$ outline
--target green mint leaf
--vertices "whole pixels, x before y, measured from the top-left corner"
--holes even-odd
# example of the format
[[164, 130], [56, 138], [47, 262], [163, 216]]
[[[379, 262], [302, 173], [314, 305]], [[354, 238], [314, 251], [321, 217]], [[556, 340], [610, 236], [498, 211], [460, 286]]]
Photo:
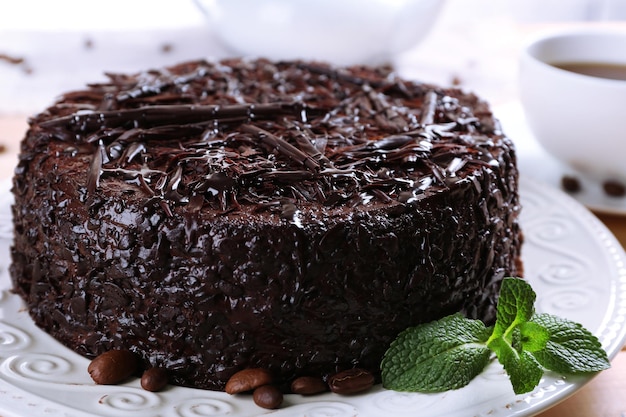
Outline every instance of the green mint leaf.
[[515, 394], [520, 394], [532, 391], [537, 386], [540, 381], [544, 371], [539, 362], [535, 359], [531, 353], [517, 350], [503, 338], [498, 338], [493, 340], [489, 346], [497, 354], [498, 360], [503, 366], [509, 377]]
[[544, 349], [549, 339], [549, 331], [537, 323], [530, 324], [529, 321], [534, 313], [534, 304], [536, 295], [529, 284], [522, 279], [510, 278], [505, 278], [502, 283], [496, 311], [496, 321], [493, 332], [486, 344], [495, 354], [509, 376], [515, 393], [518, 394], [528, 392], [535, 388], [543, 374], [543, 369], [539, 363], [529, 352]]
[[532, 322], [544, 327], [549, 333], [549, 339], [544, 348], [532, 353], [544, 368], [561, 373], [587, 373], [601, 371], [610, 367], [610, 362], [598, 339], [581, 325], [572, 321], [548, 314], [538, 314], [532, 318]]
[[490, 351], [485, 344], [490, 332], [481, 321], [464, 318], [459, 313], [436, 321], [408, 329], [399, 335], [386, 352], [381, 364], [383, 387], [399, 391], [440, 392], [465, 386], [476, 376], [481, 373], [489, 361]]
[[491, 338], [503, 337], [510, 340], [512, 330], [519, 324], [529, 321], [534, 312], [534, 304], [536, 297], [535, 293], [527, 282], [518, 278], [505, 278], [502, 283], [497, 305], [496, 320], [493, 333]]
[[525, 351], [534, 352], [544, 349], [550, 338], [550, 331], [538, 323], [530, 321], [530, 322], [521, 323], [519, 326], [520, 336], [520, 349]]

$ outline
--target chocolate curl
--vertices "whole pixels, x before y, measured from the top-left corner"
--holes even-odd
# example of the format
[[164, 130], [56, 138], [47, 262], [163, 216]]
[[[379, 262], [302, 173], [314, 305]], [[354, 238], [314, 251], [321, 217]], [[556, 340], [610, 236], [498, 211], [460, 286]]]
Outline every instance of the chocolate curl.
[[321, 152], [314, 146], [306, 135], [302, 132], [297, 132], [295, 135], [296, 142], [301, 149], [311, 158], [318, 163], [319, 167], [334, 167], [333, 163]]
[[84, 112], [76, 113], [42, 122], [41, 126], [45, 128], [63, 127], [83, 132], [95, 131], [104, 128], [115, 128], [130, 123], [134, 127], [148, 127], [168, 125], [184, 125], [196, 123], [204, 123], [212, 121], [235, 122], [243, 122], [273, 118], [283, 115], [292, 115], [305, 120], [311, 116], [325, 114], [323, 110], [310, 108], [300, 102], [278, 102], [265, 104], [209, 105], [162, 105], [146, 106], [137, 108], [106, 111]]
[[422, 112], [420, 120], [420, 125], [425, 126], [430, 125], [434, 123], [437, 103], [437, 94], [433, 91], [429, 91], [425, 96], [422, 108]]
[[102, 165], [106, 159], [106, 151], [104, 146], [101, 142], [96, 149], [90, 168], [88, 175], [87, 189], [90, 194], [94, 193], [99, 186], [100, 177], [102, 172]]
[[320, 171], [320, 164], [311, 157], [300, 150], [283, 139], [265, 130], [253, 125], [248, 124], [244, 124], [240, 127], [243, 132], [246, 132], [252, 134], [258, 137], [263, 143], [276, 150], [281, 154], [303, 165], [311, 171], [316, 172]]

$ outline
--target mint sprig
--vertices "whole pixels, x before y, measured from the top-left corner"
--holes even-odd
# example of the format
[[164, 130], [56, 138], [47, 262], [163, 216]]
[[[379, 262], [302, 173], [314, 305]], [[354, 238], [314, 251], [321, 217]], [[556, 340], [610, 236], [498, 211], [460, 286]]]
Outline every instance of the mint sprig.
[[549, 314], [535, 314], [534, 307], [536, 295], [528, 283], [520, 278], [505, 278], [502, 283], [496, 313], [496, 324], [492, 327], [486, 327], [481, 321], [464, 318], [459, 313], [436, 321], [410, 328], [400, 334], [385, 353], [381, 364], [383, 387], [397, 391], [440, 392], [463, 387], [484, 370], [494, 353], [508, 374], [515, 393], [519, 394], [531, 391], [537, 386], [545, 370], [570, 374], [591, 373], [610, 368], [610, 362], [598, 339], [580, 324]]
[[[392, 343], [383, 361], [383, 380], [387, 386], [400, 387], [402, 391], [436, 392], [459, 388], [467, 384], [482, 371], [489, 361], [491, 353], [485, 342], [490, 335], [482, 321], [466, 319], [459, 314], [455, 314], [436, 321], [406, 330]], [[457, 363], [463, 362], [463, 368], [459, 370]]]

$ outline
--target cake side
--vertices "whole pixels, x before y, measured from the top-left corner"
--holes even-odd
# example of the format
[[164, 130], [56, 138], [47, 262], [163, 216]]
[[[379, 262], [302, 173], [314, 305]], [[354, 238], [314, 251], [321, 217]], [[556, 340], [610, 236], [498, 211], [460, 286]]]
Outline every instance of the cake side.
[[513, 145], [500, 131], [486, 104], [469, 94], [400, 80], [381, 70], [358, 68], [338, 70], [317, 64], [260, 61], [192, 62], [161, 71], [131, 76], [112, 75], [112, 82], [69, 95], [32, 121], [14, 181], [15, 240], [11, 270], [16, 292], [23, 296], [36, 323], [71, 349], [90, 357], [114, 348], [132, 349], [149, 365], [167, 368], [175, 383], [219, 390], [236, 370], [248, 367], [267, 367], [284, 383], [301, 374], [326, 375], [357, 366], [377, 373], [380, 359], [389, 342], [404, 328], [458, 311], [490, 322], [500, 279], [517, 273], [521, 236], [518, 224], [517, 175]]

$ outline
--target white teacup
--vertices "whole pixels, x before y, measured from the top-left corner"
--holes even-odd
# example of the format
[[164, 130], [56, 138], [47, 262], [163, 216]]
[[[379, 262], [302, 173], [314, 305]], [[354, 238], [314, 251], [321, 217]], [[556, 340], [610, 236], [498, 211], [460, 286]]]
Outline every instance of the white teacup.
[[618, 181], [626, 185], [626, 81], [582, 74], [556, 67], [561, 64], [587, 64], [609, 66], [626, 71], [626, 31], [589, 29], [589, 28], [545, 35], [529, 44], [522, 53], [520, 71], [520, 94], [529, 127], [542, 146], [551, 154], [590, 179], [598, 181]]

